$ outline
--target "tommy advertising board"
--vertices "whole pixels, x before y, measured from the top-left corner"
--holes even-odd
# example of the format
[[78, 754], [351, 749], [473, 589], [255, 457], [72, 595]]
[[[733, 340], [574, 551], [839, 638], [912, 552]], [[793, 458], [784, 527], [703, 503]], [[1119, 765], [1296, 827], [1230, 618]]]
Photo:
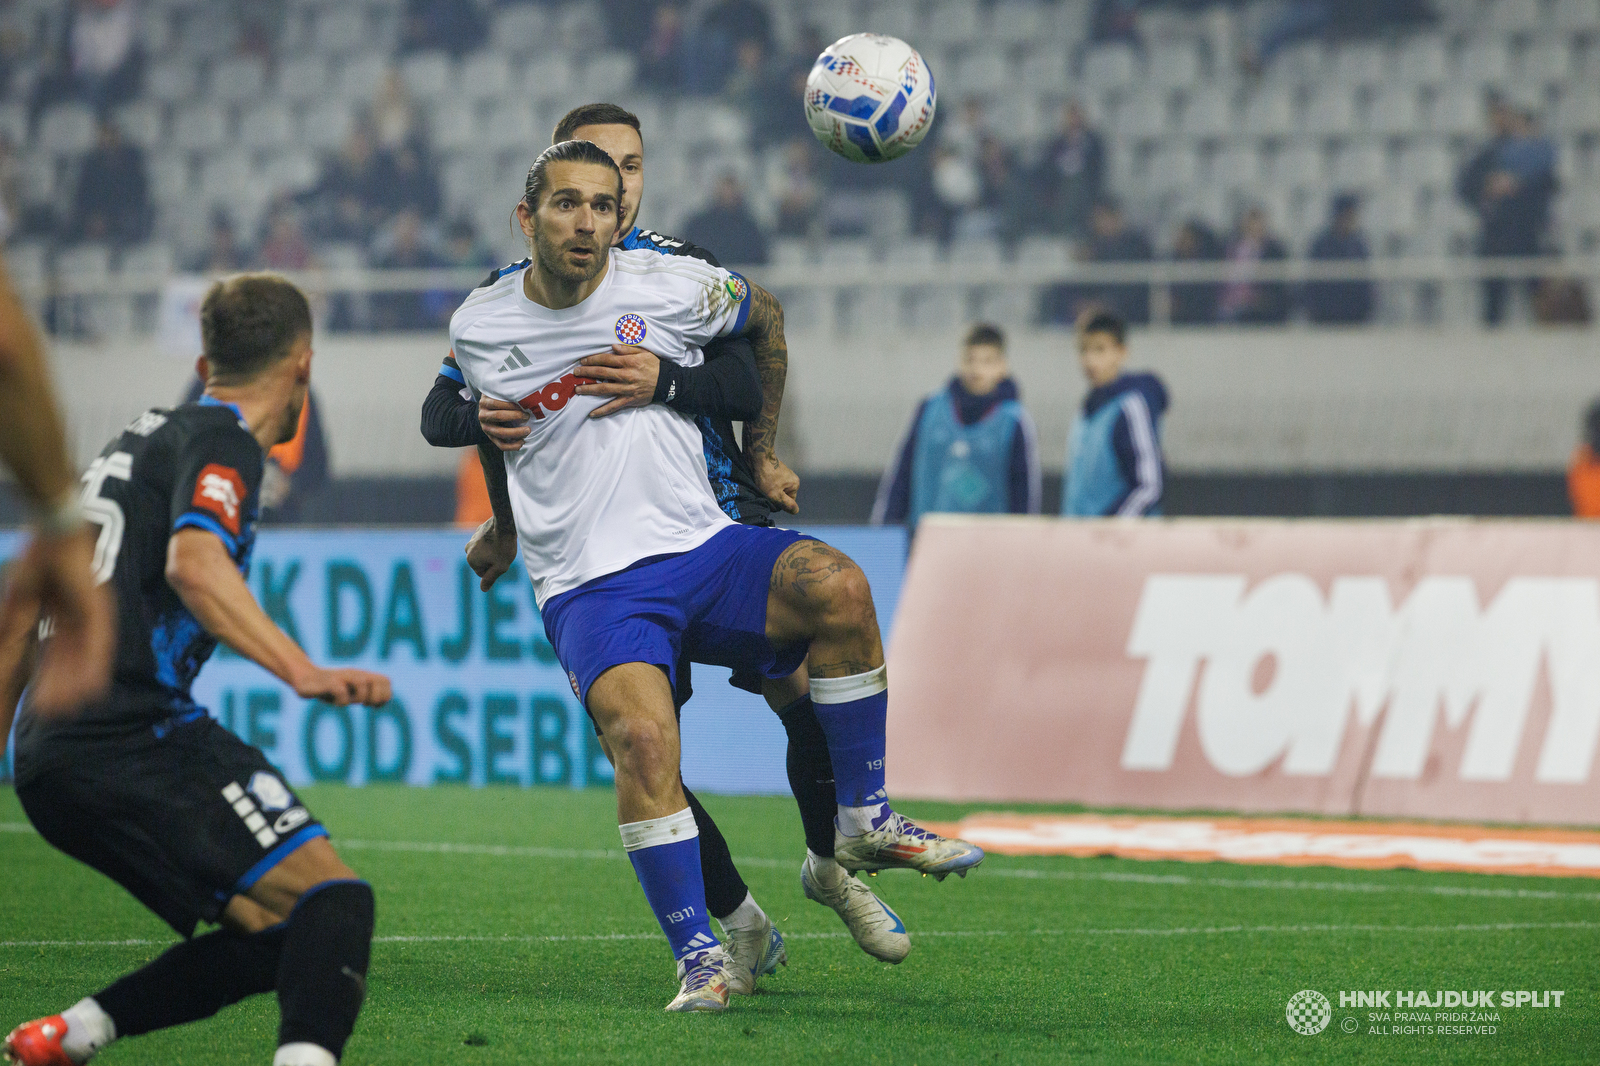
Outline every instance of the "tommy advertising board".
[[1106, 806], [1309, 812], [1538, 823], [1600, 824], [1600, 526], [1569, 522], [1469, 521], [1080, 521], [933, 517], [919, 527], [891, 650], [890, 794], [969, 800], [1075, 802]]
[[[464, 562], [465, 532], [453, 530], [268, 530], [258, 537], [248, 581], [259, 603], [321, 665], [361, 667], [390, 675], [395, 698], [382, 708], [340, 708], [302, 699], [260, 667], [221, 648], [203, 668], [194, 686], [194, 698], [237, 735], [262, 749], [290, 782], [553, 785], [610, 785], [612, 773], [543, 629], [521, 561], [486, 595]], [[683, 774], [691, 787], [730, 793], [787, 793], [784, 728], [760, 697], [730, 687], [726, 669], [696, 666], [693, 671], [695, 695], [683, 712]], [[829, 527], [810, 531], [854, 557], [869, 576], [886, 633], [894, 611], [904, 564], [904, 533], [900, 530]], [[17, 534], [0, 533], [0, 560], [12, 554], [21, 542]]]

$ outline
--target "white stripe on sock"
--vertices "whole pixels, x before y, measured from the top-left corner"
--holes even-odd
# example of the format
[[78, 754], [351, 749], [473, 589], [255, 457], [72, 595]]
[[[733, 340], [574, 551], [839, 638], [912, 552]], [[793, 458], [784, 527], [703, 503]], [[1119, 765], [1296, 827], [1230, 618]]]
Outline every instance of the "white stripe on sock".
[[814, 703], [826, 705], [848, 703], [886, 691], [886, 665], [864, 673], [837, 678], [810, 678], [810, 692]]
[[698, 831], [691, 808], [686, 808], [664, 818], [621, 824], [619, 828], [624, 849], [629, 852], [644, 848], [697, 838]]

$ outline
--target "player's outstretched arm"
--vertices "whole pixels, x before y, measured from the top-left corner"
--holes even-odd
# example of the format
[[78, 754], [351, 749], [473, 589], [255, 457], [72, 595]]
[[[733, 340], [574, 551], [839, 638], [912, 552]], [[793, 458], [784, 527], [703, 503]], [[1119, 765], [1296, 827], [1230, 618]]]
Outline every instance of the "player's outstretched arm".
[[199, 623], [213, 636], [287, 683], [302, 697], [320, 699], [337, 707], [359, 702], [374, 707], [388, 702], [391, 697], [391, 682], [383, 675], [355, 669], [322, 669], [313, 664], [302, 649], [269, 618], [256, 602], [222, 541], [214, 534], [197, 528], [182, 528], [170, 537], [165, 572], [166, 579]]
[[797, 499], [799, 479], [776, 455], [777, 428], [786, 380], [788, 354], [781, 303], [761, 286], [750, 284], [750, 298], [752, 303], [742, 335], [750, 339], [762, 389], [762, 409], [756, 418], [743, 424], [744, 448], [751, 462], [758, 485], [773, 503], [790, 513], [799, 513]]
[[480, 444], [478, 450], [493, 513], [492, 517], [483, 523], [469, 540], [466, 550], [468, 563], [480, 579], [480, 589], [487, 592], [513, 564], [518, 549], [515, 520], [511, 507], [505, 463], [498, 448]]

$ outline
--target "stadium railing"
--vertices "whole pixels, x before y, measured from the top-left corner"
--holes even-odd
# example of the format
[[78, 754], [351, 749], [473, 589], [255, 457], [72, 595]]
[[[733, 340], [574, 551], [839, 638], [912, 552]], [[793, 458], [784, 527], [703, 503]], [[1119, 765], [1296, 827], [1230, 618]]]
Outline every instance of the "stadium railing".
[[[741, 268], [766, 288], [786, 298], [798, 293], [856, 298], [868, 292], [902, 295], [920, 290], [1002, 290], [1037, 294], [1054, 287], [1140, 286], [1150, 288], [1151, 325], [1168, 327], [1174, 285], [1242, 282], [1268, 284], [1362, 281], [1383, 285], [1424, 286], [1501, 279], [1512, 282], [1551, 279], [1593, 284], [1600, 281], [1600, 255], [1531, 257], [1428, 256], [1342, 260], [1293, 259], [1253, 263], [1246, 267], [1225, 261], [1089, 262], [1034, 264], [1019, 261], [980, 263], [949, 261], [898, 264], [893, 262], [764, 265]], [[483, 268], [388, 270], [350, 267], [285, 273], [310, 293], [326, 296], [468, 291], [482, 281]], [[24, 297], [41, 307], [48, 300], [159, 299], [178, 274], [109, 272], [13, 278]]]

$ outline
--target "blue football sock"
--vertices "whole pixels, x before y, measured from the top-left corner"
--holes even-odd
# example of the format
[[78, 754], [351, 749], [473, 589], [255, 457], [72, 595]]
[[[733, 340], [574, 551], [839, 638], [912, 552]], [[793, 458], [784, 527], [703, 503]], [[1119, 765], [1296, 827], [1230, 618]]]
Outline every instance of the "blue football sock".
[[867, 807], [886, 803], [885, 763], [887, 703], [886, 670], [881, 666], [875, 670], [842, 678], [811, 678], [811, 695], [817, 718], [825, 735], [833, 768], [836, 799], [841, 807]]
[[648, 901], [669, 941], [675, 960], [719, 943], [711, 932], [702, 875], [698, 833], [692, 811], [686, 808], [664, 818], [623, 824], [619, 827], [623, 842]]

